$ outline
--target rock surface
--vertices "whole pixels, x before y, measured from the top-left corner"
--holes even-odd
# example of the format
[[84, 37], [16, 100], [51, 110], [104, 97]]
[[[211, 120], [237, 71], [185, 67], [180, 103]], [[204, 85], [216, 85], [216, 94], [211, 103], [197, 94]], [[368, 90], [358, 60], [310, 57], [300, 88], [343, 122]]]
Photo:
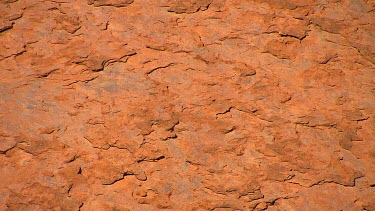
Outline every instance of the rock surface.
[[375, 2], [371, 0], [183, 0], [0, 0], [0, 210], [266, 210], [375, 210], [375, 43]]

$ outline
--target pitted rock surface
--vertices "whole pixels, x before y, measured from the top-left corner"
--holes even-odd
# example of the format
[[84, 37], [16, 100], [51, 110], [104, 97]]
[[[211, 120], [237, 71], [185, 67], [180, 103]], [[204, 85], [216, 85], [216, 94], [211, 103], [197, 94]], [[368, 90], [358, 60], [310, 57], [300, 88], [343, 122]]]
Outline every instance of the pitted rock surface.
[[272, 0], [268, 1], [252, 0], [86, 0], [0, 0], [0, 210], [306, 210], [375, 210], [375, 43], [375, 2], [370, 0]]

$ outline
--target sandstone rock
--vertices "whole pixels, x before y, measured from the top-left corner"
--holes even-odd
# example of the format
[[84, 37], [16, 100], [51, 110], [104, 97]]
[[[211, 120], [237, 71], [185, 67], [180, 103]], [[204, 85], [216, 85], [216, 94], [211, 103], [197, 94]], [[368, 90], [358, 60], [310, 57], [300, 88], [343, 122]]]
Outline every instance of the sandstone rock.
[[186, 1], [184, 0], [180, 0], [174, 1], [176, 0], [169, 0], [167, 4], [169, 7], [168, 11], [170, 12], [174, 12], [178, 14], [187, 13], [195, 13], [195, 12], [207, 10], [212, 2], [212, 0], [190, 0]]
[[106, 6], [123, 7], [134, 2], [134, 0], [88, 0], [88, 4], [91, 5], [93, 5], [97, 7], [100, 6]]
[[50, 1], [0, 0], [0, 210], [155, 210], [160, 209], [183, 210], [375, 210], [375, 162], [374, 39], [374, 2], [361, 0], [303, 0], [223, 0], [89, 0], [85, 1], [59, 0]]

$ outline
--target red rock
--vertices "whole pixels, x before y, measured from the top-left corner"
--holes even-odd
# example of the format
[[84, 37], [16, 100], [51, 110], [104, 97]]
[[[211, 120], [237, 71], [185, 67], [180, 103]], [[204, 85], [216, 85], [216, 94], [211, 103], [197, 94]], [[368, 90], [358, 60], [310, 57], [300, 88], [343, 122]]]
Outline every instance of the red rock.
[[374, 2], [359, 0], [302, 1], [294, 0], [247, 1], [235, 0], [168, 0], [158, 1], [136, 0], [91, 0], [83, 1], [61, 0], [50, 1], [2, 0], [0, 7], [0, 210], [155, 210], [160, 209], [183, 210], [375, 210], [375, 158], [374, 41]]
[[203, 11], [208, 9], [213, 0], [191, 0], [185, 1], [187, 0], [176, 0], [178, 1], [173, 0], [169, 0], [167, 4], [169, 7], [168, 11], [170, 12], [174, 12], [178, 14], [187, 13], [194, 13], [199, 11]]
[[97, 7], [100, 6], [109, 6], [120, 7], [127, 6], [129, 4], [133, 3], [134, 0], [88, 0], [88, 4], [91, 5], [93, 5]]

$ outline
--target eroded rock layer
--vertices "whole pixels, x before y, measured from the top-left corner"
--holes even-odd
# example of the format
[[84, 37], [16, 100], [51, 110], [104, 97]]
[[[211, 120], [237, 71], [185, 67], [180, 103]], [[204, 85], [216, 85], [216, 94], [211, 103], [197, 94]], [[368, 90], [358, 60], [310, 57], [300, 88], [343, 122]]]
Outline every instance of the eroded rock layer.
[[0, 210], [253, 210], [375, 210], [375, 98], [374, 94], [375, 64], [375, 1], [368, 0], [113, 0], [0, 0]]

